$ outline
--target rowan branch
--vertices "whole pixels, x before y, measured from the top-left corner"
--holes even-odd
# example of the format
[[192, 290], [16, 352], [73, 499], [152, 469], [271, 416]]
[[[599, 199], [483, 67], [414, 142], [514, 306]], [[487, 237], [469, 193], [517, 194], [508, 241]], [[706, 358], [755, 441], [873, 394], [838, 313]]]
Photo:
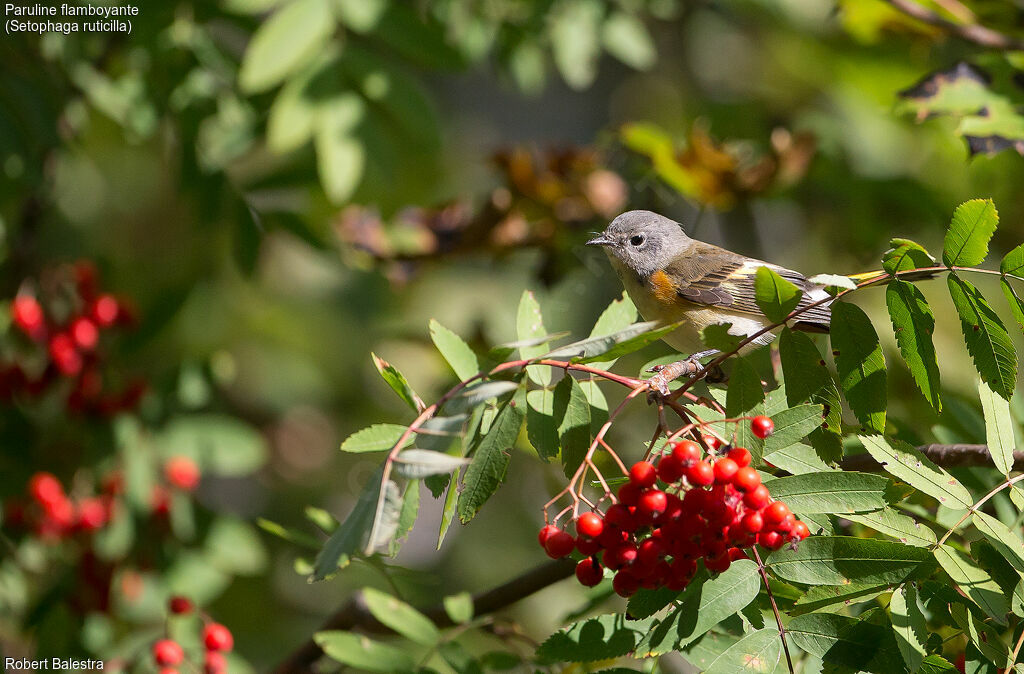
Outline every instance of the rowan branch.
[[[474, 616], [488, 615], [505, 608], [553, 584], [573, 575], [576, 562], [568, 558], [549, 562], [524, 573], [494, 588], [473, 597]], [[335, 630], [357, 630], [367, 634], [387, 634], [393, 632], [372, 616], [361, 593], [357, 593], [323, 623], [316, 631]], [[287, 674], [311, 671], [313, 664], [323, 653], [319, 646], [310, 638], [274, 668], [275, 674]], [[439, 628], [454, 626], [441, 602], [421, 610]]]
[[1019, 51], [1024, 50], [1024, 40], [1006, 35], [990, 28], [977, 24], [959, 24], [949, 20], [911, 0], [885, 0], [890, 6], [904, 14], [929, 25], [937, 27], [963, 40], [988, 48], [1010, 51]]
[[[917, 447], [924, 455], [937, 465], [948, 468], [953, 467], [992, 466], [992, 458], [987, 446], [982, 444], [953, 444], [949, 445], [929, 444]], [[848, 456], [839, 463], [842, 470], [875, 472], [882, 470], [881, 465], [866, 453]], [[1024, 470], [1024, 451], [1014, 451], [1013, 456], [1013, 470]]]

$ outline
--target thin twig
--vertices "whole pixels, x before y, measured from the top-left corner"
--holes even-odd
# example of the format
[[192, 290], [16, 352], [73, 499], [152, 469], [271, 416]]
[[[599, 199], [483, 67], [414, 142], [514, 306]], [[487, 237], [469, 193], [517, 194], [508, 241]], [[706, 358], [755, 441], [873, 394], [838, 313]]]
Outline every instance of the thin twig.
[[993, 489], [968, 509], [966, 513], [931, 547], [934, 549], [941, 546], [956, 529], [990, 499], [1004, 489], [1024, 479], [1024, 474], [1021, 474], [1005, 481]]
[[929, 25], [937, 27], [966, 41], [989, 48], [1010, 51], [1017, 51], [1024, 50], [1024, 41], [978, 24], [959, 24], [948, 20], [936, 13], [910, 0], [885, 0], [888, 4], [902, 13]]
[[1008, 674], [1014, 669], [1014, 665], [1016, 662], [1021, 649], [1024, 644], [1024, 629], [1017, 641], [1012, 653], [1008, 666], [1003, 670], [1003, 674]]
[[786, 631], [782, 623], [780, 613], [778, 609], [776, 601], [770, 587], [769, 580], [762, 561], [756, 547], [751, 547], [762, 579], [765, 587], [766, 593], [769, 598], [774, 615], [778, 628], [780, 637], [786, 657], [789, 672], [792, 674], [795, 672], [788, 645], [786, 638]]

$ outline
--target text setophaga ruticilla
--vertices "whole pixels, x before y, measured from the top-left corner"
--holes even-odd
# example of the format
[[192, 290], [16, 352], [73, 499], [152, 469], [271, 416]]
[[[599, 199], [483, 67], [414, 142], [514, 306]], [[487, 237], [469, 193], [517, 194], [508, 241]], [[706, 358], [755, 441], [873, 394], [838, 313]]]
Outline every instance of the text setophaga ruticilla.
[[[773, 324], [760, 310], [755, 298], [755, 276], [759, 267], [766, 266], [804, 291], [798, 309], [829, 297], [823, 286], [810, 282], [803, 274], [769, 263], [741, 255], [691, 238], [684, 233], [679, 223], [649, 211], [636, 210], [615, 217], [606, 230], [586, 243], [603, 247], [630, 297], [645, 320], [669, 324], [682, 321], [681, 326], [662, 339], [694, 361], [716, 354], [714, 350], [703, 350], [701, 332], [710, 325], [730, 323], [729, 333], [743, 337], [752, 335]], [[828, 301], [808, 309], [799, 315], [790, 327], [811, 332], [828, 332], [831, 314]], [[765, 332], [744, 348], [749, 349], [768, 343], [774, 339], [773, 332]], [[877, 271], [850, 277], [858, 281], [883, 275]], [[656, 381], [656, 385], [664, 390], [668, 381]]]

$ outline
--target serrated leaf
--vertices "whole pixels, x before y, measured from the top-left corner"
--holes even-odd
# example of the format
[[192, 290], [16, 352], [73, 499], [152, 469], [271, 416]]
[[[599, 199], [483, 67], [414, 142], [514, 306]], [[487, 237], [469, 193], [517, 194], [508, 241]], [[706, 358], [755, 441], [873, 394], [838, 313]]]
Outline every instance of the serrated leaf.
[[871, 528], [879, 532], [892, 537], [905, 544], [920, 547], [931, 547], [936, 541], [935, 533], [929, 528], [917, 522], [912, 518], [902, 514], [890, 508], [870, 513], [845, 515], [844, 518]]
[[723, 620], [746, 606], [756, 598], [760, 585], [759, 573], [756, 564], [749, 560], [737, 560], [724, 572], [698, 586], [692, 583], [682, 595], [679, 607], [647, 633], [636, 649], [636, 656], [648, 656], [661, 654], [681, 648], [697, 639]]
[[411, 671], [415, 669], [415, 660], [411, 652], [372, 640], [365, 636], [343, 631], [324, 631], [314, 634], [314, 640], [328, 657], [344, 664], [366, 671], [391, 673]]
[[[739, 335], [734, 335], [729, 332], [732, 327], [732, 323], [717, 323], [709, 326], [704, 329], [701, 334], [702, 341], [708, 349], [712, 349], [717, 350], [723, 353], [733, 351], [744, 338]], [[652, 365], [650, 363], [642, 369], [645, 371]], [[666, 360], [664, 364], [671, 362], [671, 360]], [[674, 355], [671, 357], [676, 360], [677, 356]]]
[[921, 291], [911, 284], [900, 280], [894, 280], [886, 287], [886, 302], [899, 350], [921, 392], [936, 411], [941, 411], [941, 402], [939, 390], [940, 377], [932, 337], [935, 325], [934, 316]]
[[1019, 573], [1024, 574], [1024, 541], [1005, 524], [980, 510], [973, 513], [973, 522], [975, 526], [996, 549], [1006, 561], [1016, 569]]
[[975, 616], [973, 611], [969, 611], [966, 604], [959, 601], [950, 605], [949, 610], [955, 624], [965, 632], [969, 641], [969, 646], [972, 645], [994, 664], [1000, 668], [1010, 665], [1009, 649], [997, 630], [987, 622], [983, 622]]
[[1012, 313], [1020, 328], [1024, 331], [1024, 301], [1020, 298], [1006, 279], [1001, 279], [1000, 283], [1001, 289], [1011, 309]]
[[497, 489], [504, 479], [524, 415], [520, 405], [516, 405], [514, 400], [510, 400], [502, 407], [487, 433], [481, 440], [464, 475], [464, 488], [458, 498], [458, 512], [460, 521], [465, 524], [472, 519], [483, 505]]
[[785, 548], [772, 553], [765, 562], [776, 575], [786, 581], [811, 585], [839, 585], [848, 583], [873, 584], [896, 584], [902, 582], [922, 564], [930, 561], [930, 551], [889, 541], [839, 536], [813, 536], [801, 541], [797, 550]]
[[549, 389], [527, 391], [527, 408], [526, 419], [528, 439], [542, 460], [547, 461], [558, 456], [560, 447], [558, 429], [558, 424], [554, 417], [554, 392]]
[[821, 425], [823, 408], [821, 404], [803, 404], [788, 408], [771, 416], [774, 426], [774, 433], [764, 440], [764, 456], [768, 456], [797, 443]]
[[979, 381], [979, 392], [986, 428], [986, 442], [994, 464], [1003, 475], [1008, 476], [1013, 467], [1014, 460], [1013, 453], [1016, 444], [1014, 434], [1014, 424], [1010, 409], [1009, 402], [995, 393], [984, 381]]
[[341, 525], [334, 531], [326, 542], [315, 560], [314, 570], [311, 581], [323, 580], [348, 564], [350, 556], [360, 550], [366, 541], [372, 527], [381, 491], [383, 463], [369, 479], [359, 496], [355, 506]]
[[890, 618], [900, 653], [909, 670], [913, 672], [917, 670], [927, 654], [926, 643], [929, 635], [925, 617], [918, 603], [916, 588], [911, 584], [905, 584], [892, 594], [889, 607], [890, 611]]
[[576, 362], [585, 363], [610, 360], [637, 351], [654, 342], [678, 328], [680, 323], [659, 327], [660, 321], [636, 323], [624, 329], [608, 335], [588, 338], [559, 348], [547, 354], [548, 358], [558, 359], [569, 358]]
[[[614, 333], [627, 328], [635, 322], [638, 316], [637, 310], [627, 293], [623, 292], [622, 296], [613, 302], [604, 310], [595, 323], [590, 333], [589, 337], [597, 337]], [[608, 369], [614, 364], [615, 359], [604, 361], [592, 361], [591, 365], [600, 369]]]
[[335, 23], [327, 0], [297, 0], [286, 4], [272, 14], [255, 32], [246, 49], [239, 72], [239, 84], [245, 93], [254, 93], [266, 90], [279, 83], [311, 57], [320, 51], [334, 30]]
[[812, 276], [807, 279], [809, 283], [821, 285], [827, 288], [850, 289], [854, 289], [858, 286], [850, 277], [843, 275], [823, 273]]
[[917, 674], [954, 674], [959, 671], [956, 667], [947, 661], [939, 655], [932, 654], [926, 657], [921, 664]]
[[420, 413], [426, 406], [408, 383], [404, 376], [393, 366], [389, 363], [375, 354], [371, 353], [371, 357], [378, 372], [384, 380], [401, 399], [415, 412]]
[[[539, 304], [532, 292], [524, 290], [518, 306], [516, 323], [517, 327], [517, 338], [522, 344], [519, 348], [520, 356], [524, 359], [533, 359], [543, 355], [548, 351], [547, 341], [532, 343], [536, 339], [545, 337], [548, 333], [544, 326]], [[547, 386], [551, 383], [552, 377], [551, 368], [537, 365], [526, 367], [527, 376], [535, 383], [541, 386]]]
[[[661, 587], [656, 589], [641, 589], [628, 600], [626, 613], [632, 619], [647, 618], [657, 613], [672, 603], [675, 598], [679, 596], [680, 592], [671, 590], [666, 587]], [[709, 576], [705, 569], [700, 569], [690, 583], [700, 585], [706, 581]]]
[[773, 497], [786, 503], [797, 514], [829, 513], [841, 515], [875, 511], [884, 508], [886, 504], [884, 494], [888, 480], [881, 476], [864, 473], [839, 471], [797, 475], [769, 480], [766, 485]]
[[393, 465], [395, 473], [401, 477], [412, 479], [421, 479], [432, 475], [447, 474], [469, 463], [470, 459], [450, 455], [429, 450], [417, 449], [408, 449], [403, 451], [397, 456]]
[[390, 546], [398, 529], [403, 503], [402, 495], [396, 483], [387, 479], [378, 497], [377, 507], [371, 525], [369, 535], [363, 547], [363, 554], [369, 556], [380, 550]]
[[832, 303], [832, 316], [830, 336], [841, 387], [851, 408], [866, 430], [884, 433], [887, 403], [887, 381], [885, 363], [878, 336], [869, 318], [859, 306], [845, 302]]
[[822, 609], [842, 604], [847, 606], [872, 600], [881, 594], [892, 589], [890, 584], [877, 585], [873, 584], [851, 583], [837, 586], [827, 585], [811, 586], [808, 591], [798, 598], [792, 609], [787, 612], [792, 616], [796, 616], [816, 612]]
[[704, 671], [716, 674], [743, 674], [747, 672], [759, 672], [765, 674], [771, 674], [778, 665], [782, 651], [782, 644], [778, 629], [774, 628], [766, 628], [748, 634], [727, 649], [713, 661]]
[[414, 479], [408, 482], [402, 497], [402, 504], [397, 527], [389, 551], [389, 556], [393, 557], [398, 553], [401, 543], [409, 534], [412, 530], [418, 517], [420, 498], [420, 480]]
[[799, 648], [831, 664], [852, 670], [884, 674], [904, 671], [892, 632], [885, 627], [844, 615], [821, 613], [813, 613], [793, 618], [787, 627], [787, 633]]
[[933, 267], [936, 261], [919, 243], [906, 239], [895, 238], [890, 241], [891, 248], [883, 255], [882, 263], [883, 270], [891, 274], [921, 268]]
[[1024, 271], [1024, 243], [1016, 247], [1006, 254], [1002, 260], [1000, 266], [1000, 272], [1004, 274], [1021, 275]]
[[888, 473], [936, 499], [946, 507], [964, 509], [971, 507], [973, 501], [969, 491], [955, 478], [942, 468], [936, 465], [922, 453], [911, 445], [895, 438], [887, 439], [881, 436], [857, 436], [867, 451]]
[[566, 375], [554, 389], [553, 404], [553, 417], [557, 424], [563, 469], [566, 476], [571, 477], [582, 462], [591, 442], [591, 433], [590, 405], [580, 385], [573, 377]]
[[820, 428], [814, 430], [809, 437], [810, 443], [818, 452], [820, 458], [827, 462], [837, 461], [842, 455], [842, 446], [839, 434], [841, 423], [841, 408], [838, 389], [819, 351], [808, 335], [785, 328], [779, 340], [779, 351], [785, 383], [787, 403], [792, 407], [805, 402], [817, 403], [823, 405], [823, 417]]
[[1008, 601], [999, 586], [986, 571], [982, 569], [965, 553], [946, 545], [942, 545], [934, 549], [933, 554], [936, 560], [954, 583], [991, 618], [1002, 625], [1006, 624], [1006, 614], [1009, 610]]
[[1016, 384], [1017, 368], [1017, 357], [1008, 333], [1001, 320], [975, 286], [951, 273], [947, 279], [951, 297], [960, 317], [962, 330], [967, 348], [982, 379], [1006, 400], [1012, 396]]
[[[763, 414], [765, 395], [760, 376], [747, 359], [736, 355], [733, 359], [734, 366], [730, 376], [726, 399], [726, 416], [730, 418]], [[741, 422], [736, 429], [735, 445], [748, 448], [752, 456], [752, 464], [760, 464], [764, 442], [751, 431], [749, 423]]]
[[[408, 427], [395, 424], [375, 424], [350, 435], [341, 445], [341, 451], [352, 453], [359, 453], [391, 450], [406, 431]], [[415, 435], [411, 433], [404, 443], [403, 447], [412, 444]]]
[[821, 461], [813, 447], [800, 443], [776, 451], [764, 457], [766, 463], [786, 471], [794, 475], [838, 470]]
[[998, 225], [998, 214], [991, 199], [975, 199], [963, 203], [956, 208], [944, 240], [943, 261], [945, 265], [966, 267], [980, 264], [988, 254], [988, 244]]
[[427, 646], [432, 646], [437, 643], [440, 637], [440, 633], [432, 621], [419, 611], [408, 604], [391, 595], [372, 588], [368, 587], [362, 590], [362, 597], [368, 610], [378, 621], [394, 631], [416, 643]]
[[781, 277], [778, 273], [766, 266], [757, 268], [755, 279], [755, 299], [762, 312], [774, 323], [782, 323], [791, 312], [796, 309], [803, 295], [802, 291], [793, 283]]
[[440, 550], [444, 540], [457, 511], [457, 505], [458, 491], [457, 486], [458, 472], [452, 472], [446, 492], [443, 506], [438, 538], [436, 549]]
[[446, 403], [444, 409], [449, 413], [459, 413], [468, 411], [489, 400], [499, 398], [519, 388], [520, 384], [516, 381], [497, 380], [481, 382], [467, 387], [460, 393]]
[[432, 341], [460, 380], [466, 380], [478, 373], [481, 369], [476, 355], [473, 351], [457, 334], [450, 330], [434, 319], [431, 319], [429, 326]]
[[456, 594], [443, 597], [443, 605], [446, 613], [454, 624], [464, 624], [469, 622], [473, 618], [474, 612], [474, 604], [472, 596], [467, 591]]
[[543, 663], [569, 662], [589, 662], [619, 657], [633, 651], [651, 624], [651, 620], [627, 621], [624, 615], [615, 613], [598, 616], [575, 623], [553, 634], [536, 649], [536, 656]]

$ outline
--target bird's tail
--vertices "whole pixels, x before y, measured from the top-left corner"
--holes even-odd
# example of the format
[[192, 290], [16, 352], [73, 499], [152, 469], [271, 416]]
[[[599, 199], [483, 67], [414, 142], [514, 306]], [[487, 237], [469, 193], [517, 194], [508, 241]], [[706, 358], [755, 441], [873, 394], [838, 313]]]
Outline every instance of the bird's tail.
[[[849, 278], [859, 285], [866, 282], [879, 281], [886, 279], [885, 283], [893, 279], [888, 272], [881, 270], [872, 271], [849, 275]], [[911, 281], [929, 279], [936, 276], [937, 272], [933, 270], [924, 270], [917, 272], [901, 273], [899, 279]]]

